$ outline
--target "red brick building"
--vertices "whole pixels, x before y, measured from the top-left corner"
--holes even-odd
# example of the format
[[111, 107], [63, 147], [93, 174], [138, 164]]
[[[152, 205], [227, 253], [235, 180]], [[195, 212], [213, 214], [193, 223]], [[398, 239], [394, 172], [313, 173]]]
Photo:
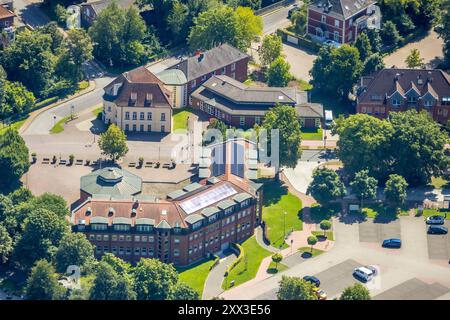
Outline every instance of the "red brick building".
[[183, 60], [169, 69], [180, 69], [185, 74], [187, 81], [185, 94], [186, 106], [189, 95], [199, 87], [207, 80], [214, 75], [226, 75], [238, 81], [243, 82], [247, 80], [248, 64], [250, 56], [230, 45], [225, 43], [209, 50], [204, 52], [197, 52], [195, 55]]
[[274, 87], [254, 87], [248, 86], [225, 75], [221, 75], [212, 77], [191, 94], [191, 104], [193, 108], [235, 127], [246, 128], [250, 128], [257, 124], [262, 123], [265, 115], [269, 110], [277, 105], [288, 105], [295, 108], [302, 126], [310, 128], [321, 127], [323, 115], [323, 105], [308, 102], [308, 94], [304, 91], [300, 91], [295, 88], [285, 87], [286, 88]]
[[369, 114], [381, 118], [386, 118], [390, 112], [399, 111], [405, 111], [410, 109], [425, 110], [438, 122], [445, 125], [450, 117], [450, 76], [442, 70], [410, 69], [400, 69], [392, 68], [381, 70], [373, 75], [361, 78], [357, 91], [357, 112]]
[[308, 7], [307, 16], [307, 32], [311, 37], [321, 41], [332, 40], [340, 44], [347, 43], [353, 43], [361, 31], [367, 28], [375, 28], [380, 29], [381, 25], [381, 15], [379, 7], [375, 5], [377, 0], [312, 0]]
[[11, 11], [9, 10], [5, 7], [1, 5], [0, 6], [0, 30], [10, 27], [14, 25], [14, 20], [15, 14]]
[[232, 243], [241, 242], [253, 235], [255, 226], [261, 219], [260, 204], [262, 195], [245, 180], [233, 175], [228, 170], [226, 174], [188, 185], [167, 195], [167, 199], [159, 199], [152, 196], [139, 195], [127, 197], [117, 197], [106, 195], [93, 195], [72, 211], [71, 219], [72, 227], [75, 232], [83, 232], [95, 247], [95, 256], [99, 258], [106, 253], [112, 253], [129, 262], [136, 263], [142, 258], [157, 258], [164, 262], [182, 266], [191, 264], [206, 257], [210, 254], [226, 249]]

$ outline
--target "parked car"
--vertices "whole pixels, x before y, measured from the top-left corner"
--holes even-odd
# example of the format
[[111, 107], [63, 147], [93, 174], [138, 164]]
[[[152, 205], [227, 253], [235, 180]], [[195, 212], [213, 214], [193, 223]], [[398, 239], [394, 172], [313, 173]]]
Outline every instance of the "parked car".
[[442, 216], [436, 215], [432, 215], [434, 216], [427, 217], [426, 220], [426, 224], [431, 225], [443, 225], [445, 221], [445, 218]]
[[288, 12], [287, 18], [290, 19], [293, 13], [300, 10], [300, 7], [299, 9], [298, 4], [294, 4], [293, 7], [294, 8], [291, 8]]
[[332, 40], [327, 40], [323, 42], [323, 44], [329, 46], [333, 46], [337, 48], [338, 48], [342, 45], [337, 42]]
[[431, 234], [447, 234], [448, 232], [448, 228], [444, 226], [432, 225], [428, 228], [428, 233]]
[[317, 287], [320, 287], [320, 280], [317, 278], [313, 276], [304, 276], [303, 279], [304, 280], [313, 284]]
[[382, 246], [382, 247], [389, 248], [401, 248], [401, 239], [395, 238], [390, 238], [392, 239], [387, 239], [383, 241]]
[[325, 291], [316, 287], [314, 290], [317, 296], [318, 300], [325, 300], [327, 299], [327, 295]]
[[363, 282], [367, 282], [371, 280], [372, 280], [375, 275], [375, 272], [367, 267], [357, 267], [359, 268], [355, 268], [353, 272], [354, 277]]
[[325, 110], [325, 127], [326, 129], [330, 129], [333, 123], [333, 115], [332, 110]]

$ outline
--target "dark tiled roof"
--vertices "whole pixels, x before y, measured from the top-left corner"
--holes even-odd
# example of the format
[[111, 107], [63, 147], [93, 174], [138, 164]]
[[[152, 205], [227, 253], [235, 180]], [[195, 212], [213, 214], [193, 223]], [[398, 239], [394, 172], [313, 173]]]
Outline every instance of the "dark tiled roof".
[[202, 53], [203, 59], [198, 55], [190, 57], [171, 67], [170, 69], [179, 69], [183, 71], [188, 81], [189, 81], [210, 73], [223, 67], [249, 57], [247, 54], [242, 52], [229, 44], [223, 44]]
[[375, 0], [313, 0], [310, 5], [312, 7], [321, 12], [342, 16], [346, 18], [350, 17], [367, 7], [378, 2]]
[[297, 106], [295, 109], [298, 116], [304, 118], [322, 118], [324, 117], [324, 113], [322, 104], [316, 103], [305, 103], [307, 104], [302, 104]]
[[[119, 106], [155, 107], [166, 107], [171, 108], [172, 106], [170, 95], [172, 94], [165, 88], [163, 82], [147, 69], [144, 67], [138, 67], [138, 68], [122, 74], [104, 88], [105, 91], [104, 100], [114, 101]], [[114, 86], [118, 87], [117, 95], [114, 95]]]
[[142, 182], [141, 178], [125, 170], [117, 168], [106, 168], [97, 170], [85, 176], [81, 177], [81, 190], [91, 195], [98, 194], [117, 196], [127, 196], [134, 195], [141, 192], [142, 188]]
[[381, 70], [371, 77], [366, 77], [362, 80], [364, 84], [363, 89], [358, 96], [358, 103], [373, 103], [378, 104], [386, 98], [392, 95], [396, 91], [403, 95], [412, 89], [417, 91], [421, 97], [428, 92], [438, 99], [444, 96], [450, 96], [450, 77], [444, 71], [435, 69], [431, 70], [421, 69], [403, 69], [391, 68]]

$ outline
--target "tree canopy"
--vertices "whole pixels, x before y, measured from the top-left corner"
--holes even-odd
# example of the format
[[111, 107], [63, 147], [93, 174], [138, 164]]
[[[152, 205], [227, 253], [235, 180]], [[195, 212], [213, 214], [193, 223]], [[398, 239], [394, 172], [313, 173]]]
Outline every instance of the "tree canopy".
[[117, 160], [124, 156], [128, 151], [128, 146], [127, 146], [125, 133], [115, 124], [111, 124], [108, 128], [106, 132], [101, 134], [99, 139], [98, 144], [103, 153], [108, 156], [113, 160]]
[[227, 43], [245, 51], [249, 48], [252, 42], [258, 39], [262, 32], [262, 21], [259, 16], [255, 16], [250, 8], [238, 7], [236, 10], [226, 5], [222, 5], [208, 10], [201, 13], [194, 20], [194, 25], [191, 29], [188, 40], [191, 50], [196, 50], [201, 49], [205, 50], [210, 49], [220, 44]]
[[280, 56], [274, 60], [269, 66], [266, 73], [267, 80], [269, 87], [286, 87], [292, 78], [292, 76], [289, 71], [290, 67], [289, 63], [282, 57]]
[[15, 129], [9, 128], [0, 136], [0, 175], [3, 179], [0, 179], [0, 188], [10, 188], [17, 184], [22, 175], [28, 171], [30, 165], [29, 158], [29, 152], [24, 140]]
[[407, 195], [406, 191], [408, 184], [406, 180], [402, 176], [395, 174], [390, 174], [385, 186], [384, 193], [387, 201], [395, 206], [399, 206], [403, 204], [406, 199]]
[[[274, 143], [270, 140], [271, 134], [271, 130], [278, 129], [279, 137], [279, 162], [280, 166], [285, 166], [295, 168], [301, 156], [301, 133], [300, 126], [295, 109], [290, 106], [283, 105], [285, 106], [277, 106], [269, 110], [266, 114], [262, 126], [268, 133], [269, 142]], [[271, 146], [273, 153], [273, 146]]]
[[44, 260], [39, 260], [31, 270], [31, 274], [27, 280], [26, 289], [26, 298], [29, 300], [56, 300], [61, 299], [65, 291], [64, 287], [61, 286], [58, 282], [58, 277], [55, 271], [53, 266], [48, 261]]
[[363, 65], [360, 59], [359, 52], [357, 48], [345, 44], [338, 48], [327, 46], [323, 46], [320, 50], [317, 57], [314, 61], [310, 74], [312, 77], [312, 83], [314, 87], [327, 94], [341, 98], [346, 98], [359, 78], [363, 69]]
[[269, 66], [273, 62], [279, 57], [281, 56], [282, 48], [282, 41], [281, 37], [275, 34], [265, 35], [263, 38], [259, 53], [262, 66]]
[[56, 253], [56, 265], [58, 272], [64, 273], [69, 265], [76, 265], [82, 268], [86, 263], [90, 259], [94, 259], [94, 251], [93, 247], [84, 234], [80, 233], [67, 233], [61, 240], [58, 249]]
[[314, 286], [313, 284], [302, 279], [297, 277], [291, 277], [283, 276], [280, 282], [279, 287], [277, 294], [278, 300], [317, 300], [317, 297], [314, 291]]
[[319, 168], [313, 171], [313, 179], [309, 186], [308, 185], [307, 194], [309, 194], [318, 202], [323, 205], [327, 205], [330, 201], [338, 199], [344, 196], [346, 191], [345, 187], [341, 180], [339, 176], [334, 170], [326, 168]]
[[357, 283], [352, 286], [346, 287], [343, 291], [339, 299], [340, 300], [371, 300], [371, 298], [369, 290], [361, 284]]

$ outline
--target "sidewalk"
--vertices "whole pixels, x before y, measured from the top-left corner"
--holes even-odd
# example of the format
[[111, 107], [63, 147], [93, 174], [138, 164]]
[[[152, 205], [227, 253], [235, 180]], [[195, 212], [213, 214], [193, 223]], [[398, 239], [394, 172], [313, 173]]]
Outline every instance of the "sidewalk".
[[29, 114], [29, 116], [19, 130], [19, 134], [23, 134], [28, 128], [31, 124], [39, 115], [48, 110], [56, 107], [62, 104], [72, 100], [86, 94], [91, 92], [96, 89], [96, 82], [93, 80], [89, 80], [89, 86], [85, 89], [68, 97], [51, 104], [45, 107], [35, 110]]
[[227, 268], [232, 262], [238, 258], [233, 252], [232, 254], [220, 260], [219, 264], [210, 271], [207, 278], [205, 282], [203, 293], [202, 300], [209, 300], [220, 295], [224, 291], [222, 288], [222, 283], [224, 279], [224, 275]]

